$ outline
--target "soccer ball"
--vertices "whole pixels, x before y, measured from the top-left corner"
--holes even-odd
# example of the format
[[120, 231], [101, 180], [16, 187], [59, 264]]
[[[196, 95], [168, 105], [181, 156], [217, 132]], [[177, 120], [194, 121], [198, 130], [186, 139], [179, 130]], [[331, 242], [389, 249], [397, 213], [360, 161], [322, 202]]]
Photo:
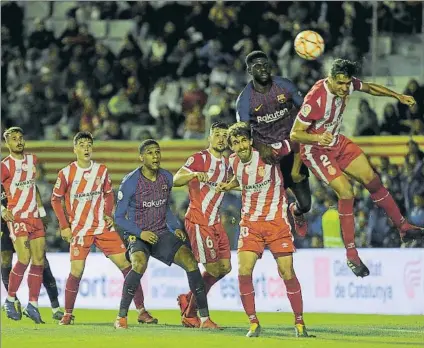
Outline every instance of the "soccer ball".
[[299, 33], [296, 37], [294, 41], [294, 46], [296, 51], [299, 56], [307, 60], [314, 60], [318, 58], [324, 51], [324, 47], [325, 47], [323, 38], [320, 34], [314, 31], [306, 30]]

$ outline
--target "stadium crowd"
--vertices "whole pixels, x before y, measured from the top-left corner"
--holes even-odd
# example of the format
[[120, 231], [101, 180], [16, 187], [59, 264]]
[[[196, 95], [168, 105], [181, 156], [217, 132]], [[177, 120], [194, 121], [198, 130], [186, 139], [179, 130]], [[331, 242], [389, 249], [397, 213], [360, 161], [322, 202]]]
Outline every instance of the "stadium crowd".
[[[50, 3], [49, 15], [45, 18], [36, 18], [31, 25], [26, 21], [23, 7], [15, 2], [2, 2], [2, 75], [1, 128], [19, 126], [26, 130], [26, 139], [69, 139], [78, 131], [91, 131], [99, 140], [142, 140], [152, 137], [159, 139], [203, 139], [210, 124], [217, 119], [231, 123], [235, 121], [235, 99], [248, 80], [243, 59], [252, 49], [260, 49], [269, 55], [274, 73], [291, 78], [303, 93], [322, 75], [320, 62], [308, 62], [296, 57], [291, 43], [296, 33], [305, 28], [316, 30], [324, 37], [327, 52], [355, 60], [365, 56], [369, 50], [369, 41], [362, 38], [370, 36], [372, 8], [370, 2], [193, 2], [185, 1], [163, 2], [80, 2], [68, 10], [66, 27], [60, 35], [55, 35], [50, 25], [55, 13], [55, 2]], [[360, 102], [355, 135], [404, 134], [424, 134], [424, 87], [412, 79], [405, 88], [405, 93], [413, 95], [417, 101], [416, 108], [408, 109], [396, 104], [386, 104], [382, 123], [365, 99]], [[424, 226], [424, 192], [421, 184], [424, 180], [423, 154], [414, 143], [410, 143], [410, 151], [402, 168], [392, 164], [382, 157], [381, 176], [412, 223]], [[366, 247], [387, 247], [399, 245], [398, 235], [381, 213], [358, 186], [357, 191], [357, 244]], [[384, 31], [408, 34], [418, 32], [421, 27], [421, 3], [379, 2], [379, 29]], [[296, 240], [298, 247], [323, 247], [321, 218], [324, 211], [337, 201], [327, 189], [316, 183], [312, 213], [308, 213], [309, 235], [305, 240]], [[122, 46], [117, 51], [108, 46], [107, 41], [96, 39], [96, 33], [89, 30], [91, 20], [108, 20], [110, 32], [114, 20], [131, 20], [132, 28], [122, 39]], [[231, 236], [232, 248], [236, 246], [239, 201], [236, 196], [228, 194], [224, 205], [223, 220]], [[53, 222], [49, 229], [48, 241], [51, 249], [67, 251], [67, 247], [55, 233], [57, 227]], [[45, 206], [49, 206], [51, 189], [41, 170], [39, 184]], [[180, 217], [185, 210], [185, 204], [178, 204]]]

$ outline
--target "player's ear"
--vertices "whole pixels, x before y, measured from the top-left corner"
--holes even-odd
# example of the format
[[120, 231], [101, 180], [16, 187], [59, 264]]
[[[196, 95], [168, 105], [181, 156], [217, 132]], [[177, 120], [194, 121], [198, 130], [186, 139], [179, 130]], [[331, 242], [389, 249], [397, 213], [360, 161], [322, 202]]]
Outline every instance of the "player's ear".
[[144, 158], [142, 154], [141, 155], [140, 153], [139, 158], [142, 163], [144, 160]]

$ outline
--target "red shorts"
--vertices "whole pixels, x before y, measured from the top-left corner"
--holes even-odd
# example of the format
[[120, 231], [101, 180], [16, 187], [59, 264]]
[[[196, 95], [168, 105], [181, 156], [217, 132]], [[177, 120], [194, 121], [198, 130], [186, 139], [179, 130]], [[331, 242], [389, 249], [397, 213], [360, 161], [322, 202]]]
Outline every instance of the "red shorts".
[[33, 240], [38, 238], [45, 237], [45, 232], [43, 223], [41, 218], [25, 218], [21, 219], [16, 217], [13, 222], [8, 222], [7, 225], [9, 229], [10, 233], [10, 238], [14, 241], [19, 237], [28, 237], [28, 240]]
[[293, 253], [295, 249], [290, 227], [284, 219], [277, 219], [279, 220], [265, 221], [246, 221], [242, 220], [240, 223], [240, 233], [238, 243], [238, 252], [245, 251], [255, 252], [260, 259], [266, 246], [269, 248], [275, 258], [279, 257], [288, 253]]
[[231, 259], [230, 244], [227, 234], [221, 223], [210, 226], [195, 224], [185, 218], [185, 229], [188, 235], [193, 253], [197, 261], [198, 262], [204, 264], [217, 262], [221, 259]]
[[81, 236], [73, 236], [70, 246], [70, 257], [71, 261], [76, 260], [85, 260], [89, 254], [91, 246], [94, 245], [98, 248], [107, 256], [118, 254], [125, 253], [126, 249], [122, 240], [119, 235], [116, 231], [112, 231], [106, 232], [97, 235]]
[[344, 169], [348, 167], [352, 161], [359, 157], [363, 152], [359, 146], [343, 135], [339, 135], [338, 143], [331, 147], [324, 147], [317, 145], [301, 145], [301, 157], [306, 166], [312, 171], [317, 178], [328, 184], [335, 179], [343, 174]]

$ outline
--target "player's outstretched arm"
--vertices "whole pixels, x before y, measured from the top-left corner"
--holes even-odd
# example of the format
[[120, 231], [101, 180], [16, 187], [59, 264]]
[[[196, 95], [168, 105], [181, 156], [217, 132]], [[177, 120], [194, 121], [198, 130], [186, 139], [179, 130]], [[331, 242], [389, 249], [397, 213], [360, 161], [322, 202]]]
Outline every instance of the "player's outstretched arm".
[[136, 222], [131, 220], [127, 219], [127, 213], [130, 201], [133, 194], [132, 193], [128, 183], [128, 181], [122, 183], [119, 189], [117, 202], [114, 217], [115, 222], [119, 227], [123, 229], [127, 232], [140, 238], [142, 230], [137, 226]]
[[196, 178], [201, 182], [206, 182], [208, 179], [207, 173], [201, 172], [191, 172], [183, 168], [180, 168], [173, 178], [173, 185], [174, 187], [178, 187], [186, 185], [192, 180]]
[[411, 96], [400, 94], [384, 86], [379, 84], [366, 82], [362, 82], [362, 84], [361, 91], [375, 96], [383, 96], [392, 97], [398, 100], [403, 104], [410, 106], [412, 106], [416, 103], [415, 99]]

